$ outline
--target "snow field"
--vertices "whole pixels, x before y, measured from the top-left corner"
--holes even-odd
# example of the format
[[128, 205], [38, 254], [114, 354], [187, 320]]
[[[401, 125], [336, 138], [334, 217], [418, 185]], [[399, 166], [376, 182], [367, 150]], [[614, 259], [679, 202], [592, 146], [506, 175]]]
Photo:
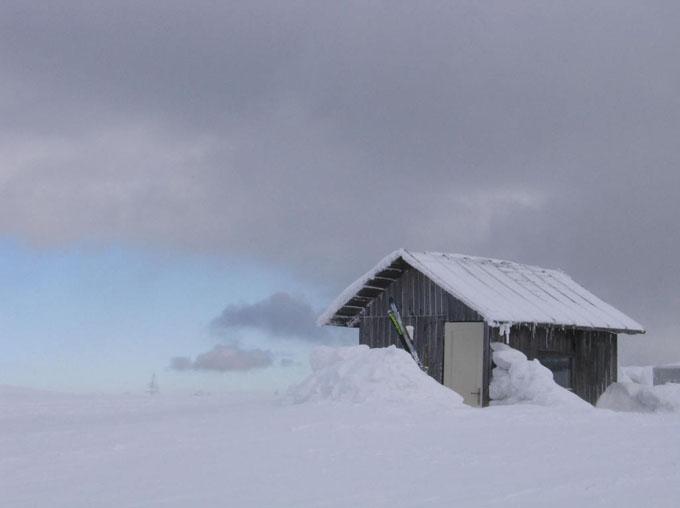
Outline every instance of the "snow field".
[[677, 431], [680, 419], [677, 413], [661, 414], [616, 413], [608, 411], [573, 412], [525, 404], [478, 409], [432, 406], [417, 410], [411, 405], [339, 402], [335, 403], [282, 404], [273, 397], [245, 396], [170, 397], [161, 395], [57, 398], [40, 397], [0, 413], [0, 479], [1, 505], [7, 508], [44, 506], [69, 508], [116, 507], [401, 507], [544, 507], [548, 498], [552, 507], [584, 507], [673, 506], [680, 498], [680, 439]]
[[675, 506], [680, 500], [680, 413], [622, 413], [594, 410], [576, 411], [551, 389], [544, 371], [507, 348], [496, 348], [506, 400], [539, 401], [556, 405], [517, 404], [475, 409], [460, 404], [460, 397], [424, 375], [405, 352], [394, 348], [379, 350], [358, 347], [336, 350], [321, 348], [312, 356], [313, 374], [282, 397], [238, 394], [196, 397], [165, 396], [73, 396], [0, 387], [0, 504], [3, 508], [182, 507], [473, 507], [604, 507]]

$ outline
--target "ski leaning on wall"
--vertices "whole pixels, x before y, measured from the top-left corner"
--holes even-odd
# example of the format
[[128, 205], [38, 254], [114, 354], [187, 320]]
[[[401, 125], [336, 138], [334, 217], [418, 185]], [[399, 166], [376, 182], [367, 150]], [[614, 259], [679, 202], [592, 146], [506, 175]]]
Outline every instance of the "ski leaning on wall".
[[416, 351], [411, 337], [410, 336], [408, 331], [404, 325], [397, 305], [394, 299], [390, 296], [389, 301], [389, 307], [388, 314], [406, 350], [410, 353], [414, 360], [421, 369], [426, 372], [427, 370], [421, 362]]

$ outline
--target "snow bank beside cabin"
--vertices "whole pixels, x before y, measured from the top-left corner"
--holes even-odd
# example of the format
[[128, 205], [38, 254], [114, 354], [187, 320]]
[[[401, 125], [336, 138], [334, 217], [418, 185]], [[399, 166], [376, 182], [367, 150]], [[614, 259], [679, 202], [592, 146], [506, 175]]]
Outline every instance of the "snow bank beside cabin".
[[419, 368], [408, 353], [393, 346], [386, 348], [370, 348], [364, 344], [359, 346], [340, 348], [321, 347], [313, 349], [310, 360], [313, 373], [300, 384], [290, 388], [285, 399], [293, 403], [299, 403], [325, 401], [359, 403], [379, 403], [383, 402], [399, 404], [410, 403], [431, 403], [449, 406], [462, 406], [462, 397], [456, 393], [440, 384], [423, 372]]
[[628, 412], [680, 412], [680, 384], [674, 383], [668, 383], [660, 385], [654, 385], [654, 366], [628, 366], [619, 368], [619, 382], [611, 384], [598, 400], [596, 407], [603, 409]]
[[641, 384], [646, 385], [653, 385], [653, 376], [654, 366], [627, 366], [625, 367], [619, 367], [619, 382], [624, 382]]
[[489, 389], [489, 393], [492, 405], [503, 405], [525, 403], [546, 406], [561, 406], [577, 408], [593, 408], [589, 404], [573, 393], [560, 386], [554, 381], [552, 372], [535, 359], [531, 361], [521, 352], [512, 348], [505, 344], [496, 342], [491, 344], [493, 352], [493, 360], [496, 366], [493, 370]]
[[597, 408], [631, 412], [680, 412], [680, 384], [669, 383], [655, 386], [631, 382], [621, 382], [610, 385], [597, 402]]

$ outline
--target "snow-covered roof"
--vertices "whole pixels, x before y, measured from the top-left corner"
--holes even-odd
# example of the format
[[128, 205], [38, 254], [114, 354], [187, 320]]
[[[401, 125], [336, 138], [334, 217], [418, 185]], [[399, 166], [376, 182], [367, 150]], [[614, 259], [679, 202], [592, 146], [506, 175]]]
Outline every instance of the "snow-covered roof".
[[562, 271], [537, 267], [508, 261], [455, 254], [428, 252], [412, 252], [401, 248], [384, 257], [376, 266], [345, 289], [317, 320], [318, 325], [357, 326], [362, 309], [403, 273], [404, 268], [412, 267], [425, 275], [447, 292], [478, 313], [492, 326], [499, 326], [515, 323], [529, 323], [609, 330], [627, 333], [644, 333], [643, 326], [600, 299], [578, 284]]

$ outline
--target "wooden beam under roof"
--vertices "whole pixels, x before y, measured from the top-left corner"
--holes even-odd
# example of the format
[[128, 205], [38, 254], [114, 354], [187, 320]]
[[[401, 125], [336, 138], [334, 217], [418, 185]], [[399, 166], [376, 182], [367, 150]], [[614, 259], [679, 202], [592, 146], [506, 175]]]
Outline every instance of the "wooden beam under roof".
[[337, 311], [335, 315], [337, 316], [346, 317], [352, 317], [360, 312], [364, 308], [353, 308], [347, 309], [346, 307], [342, 307]]
[[354, 295], [351, 300], [355, 300], [360, 301], [367, 303], [371, 301], [373, 299], [370, 297]]
[[401, 277], [405, 270], [401, 269], [395, 268], [390, 267], [379, 272], [375, 275], [378, 277], [391, 278], [389, 279], [395, 280]]
[[372, 279], [375, 280], [384, 281], [388, 281], [390, 284], [396, 280], [398, 280], [397, 279], [390, 277], [386, 277], [377, 275]]
[[370, 298], [371, 299], [382, 293], [383, 289], [381, 288], [368, 287], [364, 286], [359, 290], [355, 296], [366, 297]]
[[362, 297], [358, 298], [354, 297], [348, 301], [346, 305], [350, 306], [351, 307], [358, 307], [365, 308], [371, 300], [371, 299], [366, 298]]
[[393, 281], [394, 280], [387, 280], [383, 279], [371, 278], [372, 279], [368, 280], [364, 287], [372, 287], [377, 288], [383, 290], [390, 286]]

